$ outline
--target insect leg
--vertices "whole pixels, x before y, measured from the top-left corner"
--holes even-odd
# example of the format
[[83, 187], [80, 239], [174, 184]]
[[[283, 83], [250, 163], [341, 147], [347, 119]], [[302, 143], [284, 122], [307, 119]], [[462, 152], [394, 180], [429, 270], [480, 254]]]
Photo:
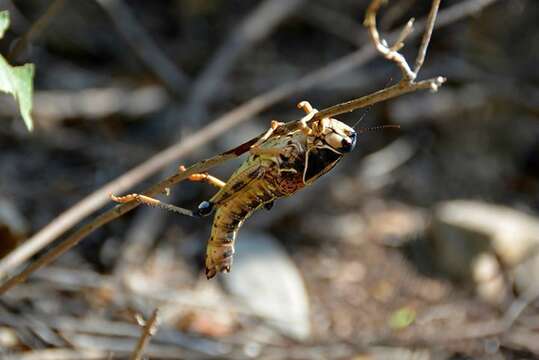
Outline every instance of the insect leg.
[[308, 101], [301, 101], [297, 106], [298, 108], [304, 110], [305, 113], [309, 115], [313, 112], [317, 112]]
[[309, 136], [313, 134], [313, 129], [311, 129], [307, 123], [313, 118], [318, 111], [318, 110], [313, 108], [311, 104], [307, 101], [303, 101], [299, 103], [298, 103], [297, 107], [303, 110], [307, 115], [305, 116], [301, 119], [299, 121], [301, 131], [307, 136]]
[[[191, 174], [188, 178], [188, 180], [195, 182], [207, 182], [207, 183], [220, 189], [224, 187], [226, 184], [225, 182], [207, 173], [194, 173], [196, 174]], [[186, 170], [186, 169], [182, 164], [179, 168], [180, 172], [182, 172]]]
[[270, 128], [258, 139], [256, 143], [254, 143], [251, 147], [251, 149], [256, 148], [258, 147], [268, 139], [278, 127], [279, 127], [285, 124], [284, 123], [276, 121], [277, 120], [272, 120], [271, 123]]
[[[198, 182], [206, 182], [211, 185], [221, 189], [227, 184], [219, 179], [206, 173], [196, 173], [190, 175], [187, 179], [191, 181]], [[194, 217], [205, 217], [209, 215], [213, 212], [214, 208], [214, 203], [211, 201], [202, 201], [198, 206], [192, 213]], [[182, 172], [187, 171], [184, 165], [179, 166], [179, 171]]]
[[127, 203], [132, 201], [136, 201], [143, 204], [154, 207], [157, 207], [183, 215], [191, 216], [192, 217], [196, 217], [196, 215], [193, 211], [186, 209], [170, 204], [162, 202], [161, 201], [151, 197], [139, 194], [134, 193], [123, 196], [117, 196], [110, 194], [111, 200], [118, 203]]

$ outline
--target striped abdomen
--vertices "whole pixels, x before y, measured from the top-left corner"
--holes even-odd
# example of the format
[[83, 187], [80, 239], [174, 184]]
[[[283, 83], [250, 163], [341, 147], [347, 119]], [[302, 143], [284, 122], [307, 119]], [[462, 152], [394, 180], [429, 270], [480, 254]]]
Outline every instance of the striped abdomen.
[[283, 137], [275, 143], [269, 141], [262, 146], [275, 147], [283, 143], [286, 150], [286, 156], [263, 158], [256, 156], [250, 156], [244, 163], [231, 177], [226, 184], [210, 201], [216, 210], [210, 238], [208, 242], [206, 256], [206, 276], [211, 279], [219, 272], [230, 271], [234, 249], [234, 243], [238, 231], [243, 223], [254, 211], [278, 198], [290, 195], [304, 186], [303, 177], [303, 170], [305, 162], [304, 138]]
[[216, 211], [212, 227], [211, 236], [208, 242], [207, 247], [205, 264], [206, 268], [206, 276], [210, 278], [214, 277], [218, 272], [225, 271], [230, 271], [234, 249], [234, 243], [238, 231], [245, 220], [256, 210], [265, 204], [269, 203], [278, 197], [283, 196], [269, 183], [262, 178], [252, 182], [249, 186], [233, 195], [221, 203], [216, 203]]

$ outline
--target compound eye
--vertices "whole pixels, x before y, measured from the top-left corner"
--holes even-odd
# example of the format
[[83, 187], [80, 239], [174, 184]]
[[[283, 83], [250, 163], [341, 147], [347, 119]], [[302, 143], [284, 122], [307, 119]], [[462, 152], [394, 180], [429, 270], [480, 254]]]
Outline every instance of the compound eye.
[[353, 151], [356, 145], [357, 139], [357, 133], [354, 132], [349, 135], [349, 139], [347, 139], [343, 138], [341, 142], [341, 146], [340, 150], [343, 152], [349, 152]]
[[195, 215], [200, 216], [202, 217], [207, 216], [213, 211], [213, 203], [212, 203], [208, 201], [203, 201], [198, 205], [198, 209], [195, 211]]

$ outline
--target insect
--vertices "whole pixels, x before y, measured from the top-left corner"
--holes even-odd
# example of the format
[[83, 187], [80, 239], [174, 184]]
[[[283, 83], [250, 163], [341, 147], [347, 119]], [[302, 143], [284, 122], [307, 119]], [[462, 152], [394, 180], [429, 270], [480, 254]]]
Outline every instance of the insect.
[[[204, 181], [220, 189], [210, 200], [201, 202], [192, 215], [203, 218], [215, 212], [210, 238], [207, 244], [205, 263], [205, 270], [208, 280], [220, 272], [230, 272], [234, 251], [234, 244], [238, 231], [244, 222], [253, 212], [262, 207], [270, 209], [276, 199], [288, 196], [309, 185], [328, 172], [343, 158], [344, 154], [352, 151], [356, 147], [357, 133], [352, 127], [332, 118], [313, 119], [317, 112], [308, 102], [304, 101], [298, 104], [298, 108], [303, 109], [306, 114], [292, 129], [283, 123], [272, 121], [270, 128], [250, 146], [248, 157], [226, 182], [205, 173], [192, 174], [188, 179], [192, 181]], [[125, 196], [111, 198], [115, 201], [122, 202], [136, 200], [152, 206], [158, 206], [177, 212], [182, 209], [142, 195], [133, 194]]]

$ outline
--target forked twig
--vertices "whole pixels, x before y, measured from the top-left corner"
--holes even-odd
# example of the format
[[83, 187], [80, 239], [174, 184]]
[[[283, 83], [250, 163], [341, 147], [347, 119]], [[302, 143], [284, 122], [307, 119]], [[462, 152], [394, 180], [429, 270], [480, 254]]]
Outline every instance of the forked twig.
[[396, 84], [360, 98], [336, 105], [321, 111], [316, 115], [315, 119], [319, 119], [325, 117], [331, 117], [361, 108], [402, 95], [419, 90], [428, 89], [434, 92], [447, 80], [441, 76], [417, 82], [416, 81], [418, 73], [423, 64], [432, 33], [441, 0], [433, 0], [432, 5], [426, 23], [425, 29], [413, 70], [399, 50], [404, 46], [404, 42], [413, 30], [414, 18], [410, 19], [400, 32], [394, 44], [389, 46], [385, 40], [381, 38], [376, 26], [376, 15], [383, 1], [381, 0], [373, 0], [367, 10], [364, 22], [364, 24], [368, 29], [371, 40], [378, 52], [382, 54], [386, 59], [395, 63], [402, 73], [402, 79]]
[[139, 360], [143, 358], [144, 349], [149, 342], [152, 336], [157, 332], [158, 320], [158, 309], [156, 308], [153, 312], [150, 318], [146, 321], [141, 318], [138, 323], [142, 326], [143, 331], [130, 358], [132, 360]]
[[[372, 52], [368, 47], [343, 58], [328, 67], [291, 84], [286, 84], [263, 95], [256, 97], [244, 105], [225, 115], [202, 131], [194, 135], [184, 142], [173, 146], [144, 164], [144, 172], [139, 168], [126, 174], [91, 196], [84, 204], [84, 209], [78, 209], [77, 213], [67, 213], [41, 236], [40, 241], [28, 250], [13, 257], [9, 263], [0, 262], [5, 271], [13, 268], [13, 264], [20, 264], [39, 249], [43, 248], [42, 243], [47, 244], [64, 232], [66, 228], [73, 226], [73, 220], [81, 218], [79, 213], [88, 213], [97, 209], [96, 204], [101, 204], [107, 193], [116, 192], [120, 188], [127, 188], [126, 183], [131, 186], [147, 176], [146, 174], [151, 170], [155, 171], [192, 149], [202, 141], [198, 138], [211, 139], [221, 132], [237, 124], [246, 118], [276, 101], [315, 84], [342, 73], [369, 58]], [[55, 247], [32, 263], [19, 273], [8, 279], [0, 286], [0, 295], [17, 284], [24, 281], [35, 271], [53, 261], [93, 231], [121, 216], [138, 206], [137, 201], [119, 205], [101, 214], [75, 231]], [[335, 116], [385, 100], [421, 89], [436, 89], [445, 79], [437, 78], [406, 84], [401, 82], [372, 94], [321, 110], [317, 115], [327, 117]], [[185, 179], [192, 174], [205, 171], [224, 162], [237, 157], [246, 151], [258, 138], [254, 138], [232, 150], [197, 163], [191, 166], [184, 172], [175, 174], [148, 188], [141, 194], [153, 196]], [[480, 11], [484, 7], [493, 3], [497, 0], [470, 0], [444, 10], [443, 26]], [[430, 18], [427, 23], [433, 25], [437, 7]]]

